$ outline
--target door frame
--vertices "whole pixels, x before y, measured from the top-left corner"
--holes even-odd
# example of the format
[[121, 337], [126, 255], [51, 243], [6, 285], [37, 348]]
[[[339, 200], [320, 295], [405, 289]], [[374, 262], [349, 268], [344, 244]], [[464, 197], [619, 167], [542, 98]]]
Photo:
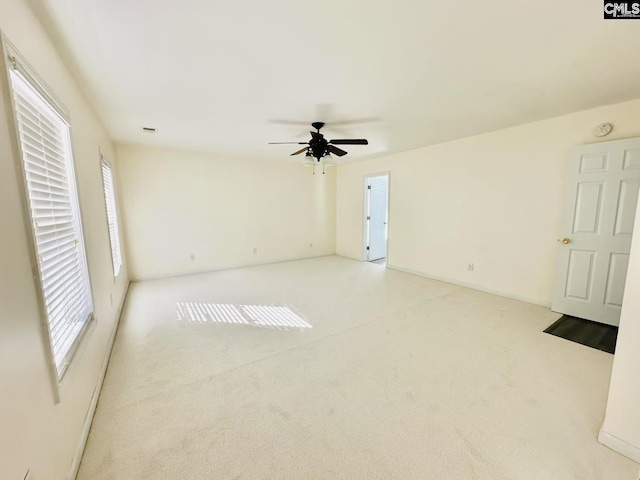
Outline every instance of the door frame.
[[363, 179], [363, 209], [362, 250], [361, 261], [368, 262], [368, 252], [367, 247], [369, 231], [369, 226], [367, 218], [369, 203], [367, 184], [368, 180], [374, 177], [387, 176], [388, 180], [387, 185], [387, 196], [386, 209], [387, 225], [386, 252], [387, 266], [389, 263], [389, 255], [391, 215], [390, 204], [391, 180], [391, 171], [388, 170], [365, 175]]

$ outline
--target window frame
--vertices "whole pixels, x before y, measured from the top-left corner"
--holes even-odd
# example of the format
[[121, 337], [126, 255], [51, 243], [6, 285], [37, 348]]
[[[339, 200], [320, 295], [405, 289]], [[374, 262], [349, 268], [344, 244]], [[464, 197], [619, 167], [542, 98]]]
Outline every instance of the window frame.
[[[73, 153], [71, 124], [69, 112], [26, 60], [1, 31], [0, 42], [2, 46], [2, 57], [0, 67], [5, 73], [0, 80], [4, 91], [10, 125], [10, 140], [16, 165], [16, 176], [18, 183], [25, 229], [28, 239], [28, 246], [39, 312], [40, 328], [49, 371], [54, 403], [61, 402], [61, 386], [75, 359], [95, 321], [95, 306], [91, 271], [87, 255], [82, 208], [76, 172], [76, 166]], [[80, 257], [86, 271], [87, 292], [90, 311], [84, 323], [76, 335], [71, 346], [65, 355], [64, 362], [59, 371], [56, 362], [38, 258], [37, 238], [32, 216], [29, 192], [30, 190], [25, 169], [24, 156], [13, 88], [12, 70], [16, 70], [20, 75], [54, 111], [67, 126], [64, 142], [70, 158], [66, 158], [70, 200], [75, 203], [74, 223], [79, 237]]]
[[[114, 280], [118, 277], [122, 270], [123, 263], [122, 252], [122, 243], [120, 237], [120, 224], [118, 212], [116, 188], [113, 165], [107, 160], [100, 151], [100, 164], [103, 187], [103, 192], [105, 203], [105, 209], [107, 220], [107, 225], [112, 263]], [[107, 168], [111, 176], [111, 184], [113, 199], [113, 205], [115, 233], [117, 244], [119, 263], [116, 268], [115, 260], [114, 247], [111, 236], [111, 220], [109, 217], [109, 208], [103, 167]]]

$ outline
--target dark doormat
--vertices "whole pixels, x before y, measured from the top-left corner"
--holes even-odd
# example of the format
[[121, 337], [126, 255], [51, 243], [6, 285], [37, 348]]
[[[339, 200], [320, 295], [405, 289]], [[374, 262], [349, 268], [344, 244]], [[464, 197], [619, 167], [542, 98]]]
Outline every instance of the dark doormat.
[[615, 352], [618, 331], [618, 327], [608, 325], [575, 317], [564, 315], [558, 320], [546, 329], [544, 332], [593, 348], [612, 354]]

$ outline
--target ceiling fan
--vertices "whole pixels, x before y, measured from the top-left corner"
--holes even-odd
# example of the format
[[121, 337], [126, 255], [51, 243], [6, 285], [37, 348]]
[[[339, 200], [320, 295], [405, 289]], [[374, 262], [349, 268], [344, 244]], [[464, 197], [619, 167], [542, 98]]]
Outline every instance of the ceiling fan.
[[307, 157], [314, 157], [319, 163], [323, 157], [332, 154], [341, 157], [349, 153], [335, 145], [368, 145], [367, 139], [338, 139], [326, 140], [319, 130], [326, 124], [323, 122], [313, 122], [311, 125], [317, 132], [311, 131], [311, 139], [307, 142], [272, 142], [268, 144], [291, 144], [306, 145], [305, 147], [291, 154], [291, 156], [298, 155], [305, 152]]

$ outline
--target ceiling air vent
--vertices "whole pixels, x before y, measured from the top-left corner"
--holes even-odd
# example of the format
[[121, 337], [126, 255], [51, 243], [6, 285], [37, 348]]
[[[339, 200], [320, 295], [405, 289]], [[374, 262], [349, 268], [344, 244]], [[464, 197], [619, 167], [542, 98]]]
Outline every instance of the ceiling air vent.
[[142, 127], [143, 132], [148, 133], [156, 133], [156, 128], [150, 127]]

